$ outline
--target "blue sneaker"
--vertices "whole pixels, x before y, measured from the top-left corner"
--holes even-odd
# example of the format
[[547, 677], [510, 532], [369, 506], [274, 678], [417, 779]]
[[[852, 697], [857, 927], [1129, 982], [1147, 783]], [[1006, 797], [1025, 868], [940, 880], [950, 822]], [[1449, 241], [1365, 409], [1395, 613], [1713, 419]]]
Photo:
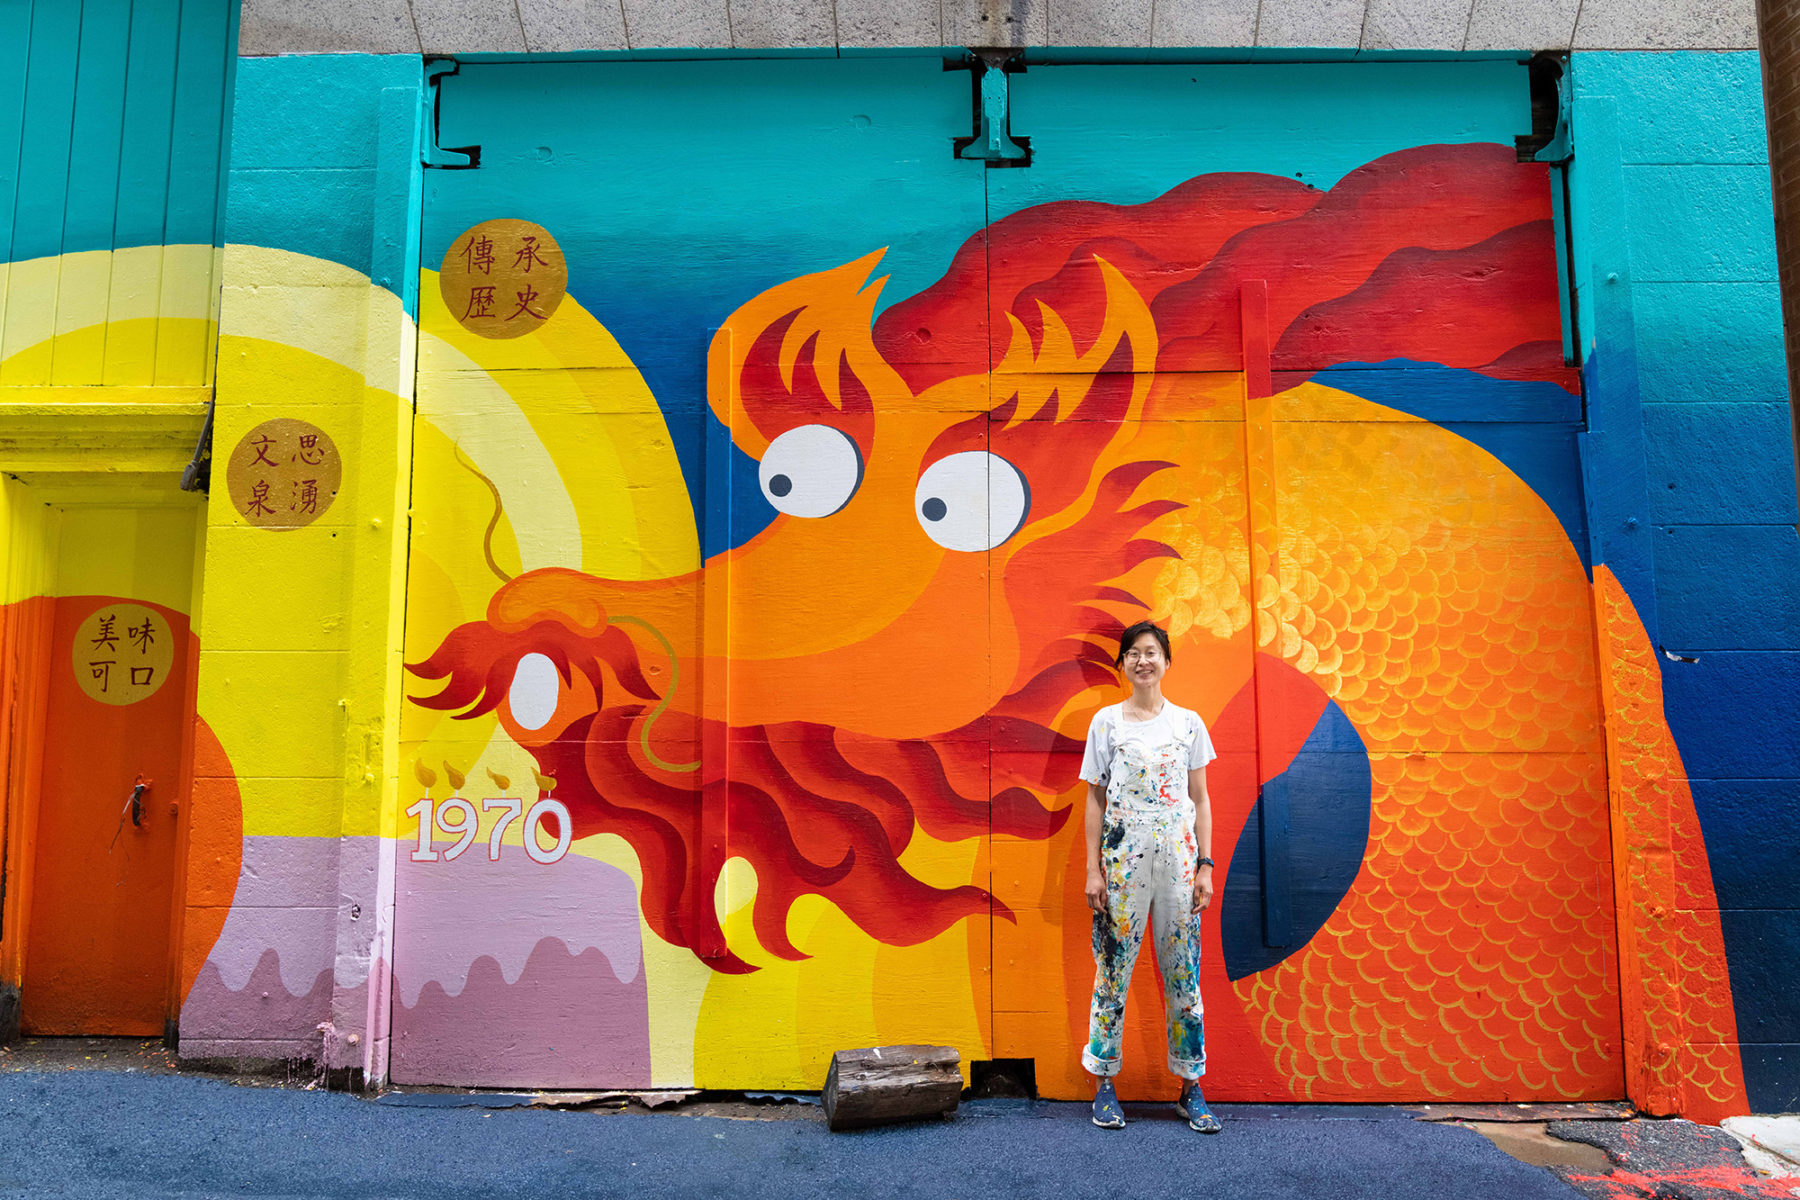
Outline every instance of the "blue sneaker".
[[1095, 1125], [1107, 1129], [1121, 1129], [1127, 1124], [1110, 1077], [1101, 1077], [1092, 1108], [1092, 1120]]
[[1212, 1134], [1222, 1132], [1222, 1125], [1218, 1118], [1210, 1112], [1197, 1081], [1189, 1080], [1184, 1083], [1180, 1098], [1176, 1104], [1177, 1113], [1187, 1120], [1190, 1128], [1199, 1132]]

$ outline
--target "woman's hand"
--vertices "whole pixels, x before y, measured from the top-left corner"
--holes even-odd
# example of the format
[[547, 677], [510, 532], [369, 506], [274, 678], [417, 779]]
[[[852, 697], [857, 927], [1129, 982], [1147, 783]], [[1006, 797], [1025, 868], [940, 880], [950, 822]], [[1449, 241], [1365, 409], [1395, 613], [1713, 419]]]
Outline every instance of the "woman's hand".
[[1088, 905], [1092, 911], [1098, 914], [1104, 914], [1107, 908], [1106, 887], [1104, 876], [1099, 870], [1090, 868], [1087, 873], [1085, 894]]
[[1214, 894], [1213, 867], [1200, 865], [1196, 871], [1193, 893], [1193, 912], [1198, 915], [1209, 907]]

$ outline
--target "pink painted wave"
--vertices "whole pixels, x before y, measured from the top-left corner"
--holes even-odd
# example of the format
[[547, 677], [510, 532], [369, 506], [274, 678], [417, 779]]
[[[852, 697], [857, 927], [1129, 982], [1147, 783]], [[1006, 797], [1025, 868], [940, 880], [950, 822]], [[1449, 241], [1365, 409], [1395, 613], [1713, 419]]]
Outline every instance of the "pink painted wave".
[[651, 1084], [647, 989], [642, 971], [621, 982], [606, 955], [591, 946], [574, 955], [559, 938], [539, 940], [515, 980], [509, 983], [497, 959], [487, 955], [474, 960], [454, 995], [435, 979], [413, 989], [403, 975], [397, 975], [397, 995], [417, 992], [417, 1003], [395, 1005], [389, 1076], [397, 1083], [545, 1088], [647, 1087]]

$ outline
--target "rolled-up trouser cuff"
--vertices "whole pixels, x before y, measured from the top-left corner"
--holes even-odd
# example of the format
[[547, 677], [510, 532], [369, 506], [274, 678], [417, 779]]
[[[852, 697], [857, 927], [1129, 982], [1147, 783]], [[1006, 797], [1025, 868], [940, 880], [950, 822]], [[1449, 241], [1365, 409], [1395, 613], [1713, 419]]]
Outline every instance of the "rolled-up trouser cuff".
[[[1206, 1067], [1205, 1058], [1194, 1060], [1176, 1058], [1171, 1056], [1167, 1061], [1169, 1070], [1178, 1077], [1189, 1080], [1197, 1080], [1205, 1074]], [[1112, 1066], [1112, 1074], [1117, 1072], [1119, 1064], [1115, 1062]]]
[[1084, 1068], [1091, 1074], [1102, 1077], [1112, 1077], [1118, 1075], [1123, 1059], [1104, 1060], [1094, 1057], [1085, 1047], [1081, 1055], [1081, 1061]]

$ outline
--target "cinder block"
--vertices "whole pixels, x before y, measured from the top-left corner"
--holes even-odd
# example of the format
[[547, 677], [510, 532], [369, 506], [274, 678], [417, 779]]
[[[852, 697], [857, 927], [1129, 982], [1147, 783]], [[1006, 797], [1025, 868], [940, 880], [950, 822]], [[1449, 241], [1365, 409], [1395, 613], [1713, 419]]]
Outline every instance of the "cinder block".
[[1149, 0], [1056, 0], [1047, 10], [1048, 44], [1056, 46], [1109, 47], [1139, 47], [1152, 45], [1152, 16], [1155, 5]]
[[1362, 48], [1372, 50], [1412, 49], [1458, 51], [1462, 50], [1469, 21], [1472, 0], [1368, 0], [1361, 41]]
[[1574, 34], [1574, 49], [1643, 49], [1666, 50], [1701, 49], [1754, 49], [1758, 44], [1753, 0], [1584, 0]]
[[836, 33], [833, 9], [830, 0], [733, 0], [730, 6], [730, 20], [733, 45], [741, 49], [836, 47]]
[[633, 49], [696, 48], [726, 48], [732, 45], [727, 0], [622, 0], [628, 46]]
[[350, 575], [356, 566], [349, 541], [333, 526], [276, 532], [242, 526], [224, 525], [208, 530], [209, 544], [238, 567], [262, 578], [281, 581], [284, 610], [305, 616], [297, 620], [271, 620], [268, 612], [258, 605], [223, 605], [206, 613], [205, 644], [209, 650], [336, 650], [347, 640], [344, 615], [350, 595]]
[[1259, 10], [1255, 45], [1260, 48], [1356, 48], [1360, 46], [1365, 12], [1364, 0], [1264, 0]]
[[1665, 705], [1689, 778], [1800, 778], [1800, 709], [1792, 701], [1800, 692], [1800, 651], [1710, 651], [1693, 655], [1695, 662], [1662, 661]]
[[[234, 170], [372, 168], [377, 164], [377, 135], [382, 89], [419, 85], [421, 73], [417, 58], [335, 54], [253, 59], [239, 63], [236, 75], [230, 167]], [[407, 55], [417, 55], [417, 44], [407, 47]], [[330, 113], [330, 120], [319, 120], [319, 113]], [[411, 36], [410, 16], [405, 18]]]
[[520, 53], [526, 50], [525, 38], [513, 0], [412, 0], [413, 14], [423, 52], [427, 54], [481, 53]]
[[1502, 50], [1565, 50], [1571, 45], [1581, 0], [1474, 0], [1463, 48], [1471, 51]]
[[1643, 407], [1651, 519], [1660, 525], [1748, 523], [1775, 525], [1792, 524], [1796, 519], [1795, 473], [1791, 452], [1791, 416], [1786, 402], [1711, 404], [1647, 404]]
[[360, 0], [354, 3], [335, 3], [325, 0], [297, 4], [287, 0], [242, 0], [238, 50], [241, 56], [323, 53], [419, 54], [420, 42], [406, 0]]
[[1739, 1041], [1759, 1043], [1792, 1043], [1800, 1040], [1800, 1006], [1791, 1002], [1791, 974], [1800, 955], [1800, 912], [1790, 908], [1792, 890], [1765, 898], [1762, 908], [1720, 911], [1721, 926], [1730, 958], [1732, 992], [1736, 1010], [1736, 1029]]
[[1152, 45], [1159, 47], [1243, 48], [1254, 45], [1258, 10], [1256, 0], [1188, 0], [1184, 3], [1163, 3], [1154, 6]]
[[232, 171], [230, 179], [230, 202], [227, 207], [226, 240], [233, 243], [274, 246], [336, 262], [364, 273], [370, 270], [375, 173], [362, 170], [329, 170], [325, 171]]
[[1626, 163], [1762, 163], [1768, 158], [1760, 57], [1755, 51], [1736, 52], [1646, 53], [1587, 53], [1573, 56], [1570, 69], [1577, 96], [1612, 96], [1629, 119], [1617, 123], [1620, 159]]
[[531, 53], [543, 53], [600, 50], [621, 50], [627, 47], [624, 16], [619, 0], [518, 0], [518, 9], [527, 48]]
[[[1750, 1109], [1758, 1113], [1785, 1113], [1800, 1110], [1800, 1044], [1748, 1044], [1740, 1047]], [[1786, 988], [1785, 979], [1780, 986]]]
[[838, 0], [835, 6], [837, 43], [842, 48], [876, 48], [935, 47], [944, 44], [938, 0]]
[[1663, 644], [1689, 654], [1721, 650], [1800, 650], [1800, 540], [1791, 524], [1775, 525], [1715, 525], [1662, 527], [1655, 543], [1657, 605]]
[[975, 47], [1020, 47], [1045, 45], [1048, 37], [1049, 0], [943, 0], [941, 7], [945, 45]]
[[1666, 404], [1760, 404], [1786, 401], [1787, 381], [1779, 291], [1774, 280], [1743, 282], [1635, 282], [1632, 293], [1641, 400], [1648, 406]]
[[[202, 656], [199, 706], [244, 777], [243, 784], [248, 794], [253, 772], [260, 777], [335, 779], [345, 772], [344, 722], [338, 705], [318, 703], [317, 696], [340, 694], [345, 656], [330, 652], [315, 653], [207, 651]], [[262, 600], [261, 591], [249, 589], [248, 604]], [[247, 826], [251, 803], [246, 794]]]
[[1776, 270], [1770, 173], [1763, 164], [1716, 165], [1626, 166], [1623, 170], [1627, 199], [1632, 270], [1635, 282], [1684, 281], [1763, 281], [1776, 279]]
[[330, 909], [339, 902], [339, 852], [345, 840], [333, 837], [250, 836], [243, 839], [241, 878], [232, 904], [252, 908]]
[[1690, 788], [1708, 843], [1716, 900], [1721, 909], [1754, 908], [1766, 903], [1770, 897], [1800, 895], [1800, 779], [1755, 779], [1751, 780], [1691, 780]]

